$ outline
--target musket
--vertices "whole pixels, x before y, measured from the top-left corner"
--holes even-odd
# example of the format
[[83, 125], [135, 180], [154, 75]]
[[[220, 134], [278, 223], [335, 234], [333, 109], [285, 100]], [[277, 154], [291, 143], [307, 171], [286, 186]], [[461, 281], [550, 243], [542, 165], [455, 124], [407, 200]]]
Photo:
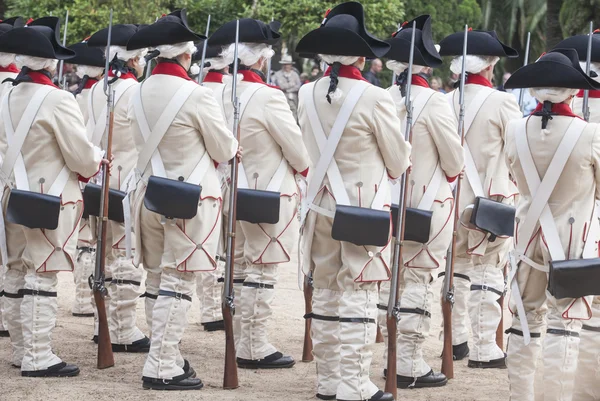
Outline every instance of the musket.
[[312, 271], [309, 276], [305, 276], [304, 282], [304, 286], [303, 290], [305, 303], [305, 328], [303, 346], [302, 358], [302, 362], [310, 362], [314, 360], [314, 357], [312, 353], [313, 349], [312, 339], [311, 334], [311, 327], [312, 319], [309, 317], [312, 312], [313, 281]]
[[197, 82], [202, 85], [203, 77], [204, 67], [206, 56], [207, 46], [210, 27], [211, 19], [211, 15], [209, 14], [208, 16], [205, 34], [206, 39], [204, 40], [201, 58], [200, 69], [200, 71], [197, 77]]
[[[105, 268], [108, 221], [109, 190], [110, 180], [110, 172], [107, 164], [102, 164], [102, 177], [101, 198], [99, 215], [101, 220], [97, 228], [97, 247], [93, 285], [93, 294], [98, 314], [99, 327], [98, 336], [98, 354], [97, 365], [98, 369], [102, 369], [114, 366], [114, 359], [108, 325], [104, 298], [107, 294], [107, 290], [105, 287]], [[108, 79], [109, 71], [109, 52], [112, 36], [112, 30], [113, 12], [111, 8], [109, 20], [108, 37], [105, 57], [104, 92], [107, 97], [107, 107], [109, 111], [106, 123], [108, 132], [106, 150], [106, 159], [111, 160], [112, 156], [112, 142], [114, 119], [114, 110], [113, 91]]]
[[[267, 62], [267, 69], [266, 82], [267, 84], [271, 84], [272, 65], [272, 57], [270, 57]], [[274, 17], [272, 17], [271, 22], [274, 22]], [[269, 46], [270, 50], [272, 47], [270, 44]]]
[[[589, 33], [587, 50], [586, 67], [586, 75], [590, 76], [591, 64], [592, 41], [593, 35], [593, 21], [590, 21], [589, 28]], [[583, 100], [583, 116], [585, 121], [589, 122], [590, 113], [589, 104], [589, 90], [585, 90]]]
[[152, 69], [151, 64], [152, 64], [152, 60], [157, 57], [160, 53], [159, 51], [155, 49], [147, 53], [144, 57], [144, 58], [146, 62], [146, 67], [145, 76], [144, 80], [148, 78], [151, 74]]
[[[387, 356], [387, 373], [385, 387], [385, 391], [392, 394], [397, 400], [397, 376], [396, 372], [397, 354], [397, 327], [399, 315], [399, 285], [401, 272], [403, 265], [403, 241], [405, 233], [405, 221], [406, 207], [408, 203], [407, 195], [409, 191], [406, 191], [411, 170], [407, 169], [402, 176], [400, 182], [400, 192], [398, 205], [399, 209], [396, 226], [399, 230], [394, 242], [394, 254], [392, 268], [392, 277], [390, 285], [390, 294], [388, 303], [386, 324], [388, 333]], [[410, 143], [412, 140], [413, 106], [411, 98], [412, 72], [414, 56], [414, 51], [416, 28], [416, 22], [413, 22], [409, 57], [408, 72], [405, 97], [406, 117], [406, 125], [404, 135], [406, 141]]]
[[[58, 85], [63, 85], [62, 89], [64, 90], [65, 88], [63, 82], [63, 76], [64, 60], [60, 60], [59, 65]], [[69, 10], [66, 11], [65, 24], [62, 45], [64, 47], [66, 47], [67, 31], [68, 27], [69, 15]]]
[[[234, 301], [233, 278], [236, 225], [237, 192], [238, 178], [238, 160], [236, 154], [231, 161], [231, 172], [229, 198], [229, 207], [227, 225], [227, 231], [226, 244], [227, 246], [223, 296], [222, 301], [222, 311], [225, 329], [226, 340], [225, 353], [225, 360], [223, 386], [224, 389], [234, 389], [239, 387], [237, 371], [235, 344], [233, 329]], [[239, 125], [240, 111], [239, 99], [237, 93], [238, 54], [239, 36], [239, 20], [237, 20], [236, 25], [233, 70], [232, 90], [233, 120], [233, 131], [239, 143], [240, 139], [240, 129]]]
[[[525, 53], [524, 60], [524, 66], [527, 66], [529, 57], [530, 49], [531, 32], [528, 32], [527, 37]], [[524, 110], [524, 104], [523, 104], [525, 89], [521, 88], [520, 90], [518, 103], [521, 111], [522, 113]]]
[[[503, 292], [503, 295], [499, 298], [498, 302], [500, 306], [501, 313], [501, 317], [496, 333], [496, 344], [500, 349], [504, 349], [504, 306], [505, 292]], [[503, 273], [505, 280], [505, 287], [506, 289], [507, 282], [508, 266], [507, 262], [504, 268]]]
[[[452, 310], [454, 302], [454, 288], [453, 281], [456, 247], [457, 235], [460, 213], [460, 194], [463, 178], [461, 173], [454, 191], [454, 217], [452, 237], [452, 241], [448, 249], [446, 259], [445, 275], [442, 296], [442, 304], [444, 343], [442, 357], [442, 363], [441, 372], [449, 379], [454, 378], [453, 364], [452, 331]], [[464, 146], [465, 135], [464, 128], [465, 113], [464, 94], [464, 88], [466, 76], [466, 61], [468, 37], [468, 25], [465, 26], [462, 61], [462, 66], [459, 90], [459, 110], [458, 133], [461, 139], [461, 146]]]

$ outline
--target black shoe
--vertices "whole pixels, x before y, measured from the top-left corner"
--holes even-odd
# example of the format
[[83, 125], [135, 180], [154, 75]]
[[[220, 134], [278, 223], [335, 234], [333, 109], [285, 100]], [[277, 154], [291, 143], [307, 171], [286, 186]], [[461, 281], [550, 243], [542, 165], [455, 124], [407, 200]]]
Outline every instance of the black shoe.
[[190, 366], [189, 361], [184, 359], [184, 365], [182, 369], [183, 369], [185, 374], [189, 373], [191, 375], [188, 377], [192, 378], [194, 378], [196, 377], [196, 373], [194, 369]]
[[72, 316], [77, 317], [86, 317], [84, 318], [94, 317], [94, 313], [72, 313]]
[[177, 390], [181, 391], [186, 390], [199, 390], [204, 387], [202, 381], [198, 378], [191, 377], [189, 370], [188, 372], [169, 380], [165, 379], [150, 378], [145, 376], [142, 377], [143, 385], [143, 389], [164, 390]]
[[9, 332], [6, 330], [0, 330], [0, 337], [10, 337]]
[[416, 378], [405, 376], [397, 375], [397, 387], [402, 389], [413, 388], [419, 388], [440, 387], [446, 385], [448, 381], [447, 377], [442, 373], [434, 373], [432, 369], [429, 373], [420, 377]]
[[148, 337], [144, 337], [144, 338], [136, 341], [131, 344], [127, 345], [123, 344], [112, 344], [112, 351], [115, 352], [139, 353], [144, 353], [149, 352], [150, 346], [150, 340]]
[[462, 360], [467, 357], [469, 356], [470, 351], [468, 346], [468, 342], [464, 342], [464, 343], [457, 345], [453, 345], [453, 359], [457, 361]]
[[45, 370], [31, 371], [22, 371], [21, 375], [25, 377], [69, 377], [76, 376], [80, 373], [80, 369], [75, 365], [71, 365], [64, 362], [51, 366]]
[[488, 361], [489, 362], [483, 362], [471, 360], [468, 361], [468, 368], [489, 369], [507, 369], [506, 360], [506, 353], [505, 357]]
[[295, 365], [295, 360], [290, 356], [285, 356], [280, 352], [276, 352], [264, 358], [265, 359], [256, 360], [252, 360], [237, 358], [237, 364], [239, 368], [244, 369], [273, 369], [290, 368]]
[[94, 335], [92, 339], [92, 341], [96, 344], [98, 344], [98, 335]]
[[203, 328], [204, 326], [204, 331], [211, 332], [216, 331], [225, 330], [224, 322], [225, 321], [221, 320], [219, 321], [204, 323], [202, 323]]
[[[366, 401], [394, 401], [393, 395], [390, 393], [384, 392], [380, 390], [376, 393], [369, 399]], [[350, 401], [348, 400], [344, 400], [338, 399], [338, 401]]]
[[324, 395], [317, 393], [315, 397], [321, 400], [336, 400], [336, 395]]

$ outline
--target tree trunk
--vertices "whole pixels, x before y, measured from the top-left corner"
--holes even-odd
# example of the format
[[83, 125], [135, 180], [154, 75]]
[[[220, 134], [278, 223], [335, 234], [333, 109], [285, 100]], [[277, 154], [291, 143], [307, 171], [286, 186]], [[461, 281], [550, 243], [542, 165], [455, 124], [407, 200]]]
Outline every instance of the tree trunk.
[[0, 0], [0, 19], [4, 19], [6, 10], [6, 5], [4, 0]]
[[563, 2], [563, 0], [547, 0], [546, 28], [546, 48], [551, 49], [563, 39], [562, 31], [559, 19], [560, 10]]

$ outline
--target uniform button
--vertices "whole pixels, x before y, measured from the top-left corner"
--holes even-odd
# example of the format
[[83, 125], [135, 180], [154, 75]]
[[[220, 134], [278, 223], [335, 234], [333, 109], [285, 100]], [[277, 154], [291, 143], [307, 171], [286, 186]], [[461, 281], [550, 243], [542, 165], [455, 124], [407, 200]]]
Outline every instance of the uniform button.
[[62, 248], [60, 247], [56, 247], [55, 250], [60, 252], [61, 250], [62, 252]]
[[123, 167], [122, 169], [122, 166], [118, 165], [120, 166], [117, 166], [118, 171], [122, 171]]
[[202, 249], [202, 245], [201, 244], [197, 244], [196, 247], [196, 249]]
[[202, 202], [199, 202], [198, 206], [202, 206]]
[[368, 254], [368, 256], [372, 258], [374, 255], [375, 254], [371, 251], [369, 251]]
[[276, 237], [272, 237], [271, 240], [272, 244], [273, 243], [277, 242], [277, 238]]
[[39, 179], [39, 183], [41, 184], [45, 183], [45, 177], [44, 179], [43, 177]]
[[568, 221], [570, 223], [568, 224], [573, 224], [575, 221], [576, 220], [572, 217], [570, 217]]
[[288, 199], [288, 202], [292, 202], [292, 198], [290, 196]]
[[412, 181], [411, 179], [410, 184], [414, 186], [415, 185], [415, 181], [413, 179]]
[[253, 175], [253, 179], [254, 177], [255, 179], [259, 177], [259, 175], [256, 171]]
[[213, 203], [212, 207], [215, 208], [216, 208], [217, 204], [215, 203]]
[[515, 220], [516, 223], [520, 223], [520, 218], [518, 217], [516, 217]]
[[444, 207], [444, 203], [443, 202], [440, 206], [442, 209]]
[[179, 176], [178, 179], [179, 181], [183, 182], [184, 181], [184, 177], [183, 176]]
[[380, 256], [381, 258], [381, 253], [379, 252], [378, 252], [374, 255], [379, 258]]
[[60, 211], [64, 210], [64, 206], [62, 206], [60, 210], [62, 210]]
[[363, 186], [363, 182], [359, 182], [355, 185], [357, 185], [357, 187], [361, 188]]

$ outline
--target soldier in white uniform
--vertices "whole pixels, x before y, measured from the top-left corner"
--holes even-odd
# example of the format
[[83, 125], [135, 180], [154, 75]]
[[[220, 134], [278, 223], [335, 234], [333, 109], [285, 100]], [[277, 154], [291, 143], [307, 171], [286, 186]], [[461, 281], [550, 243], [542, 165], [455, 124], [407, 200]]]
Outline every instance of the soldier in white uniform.
[[[19, 70], [14, 63], [15, 59], [15, 54], [7, 53], [0, 53], [0, 99], [6, 91], [12, 87], [10, 81], [4, 82], [7, 79], [14, 79], [19, 72]], [[6, 321], [6, 317], [4, 313], [4, 283], [5, 267], [0, 264], [0, 337], [9, 337], [8, 328]], [[4, 20], [0, 24], [0, 35], [16, 27], [21, 27], [25, 25], [21, 17], [15, 17]]]
[[[291, 368], [295, 362], [292, 357], [283, 355], [267, 338], [267, 323], [272, 314], [271, 304], [275, 295], [278, 266], [291, 260], [298, 237], [298, 225], [297, 214], [300, 198], [299, 190], [295, 180], [297, 174], [305, 176], [308, 172], [309, 158], [302, 140], [302, 135], [290, 109], [284, 94], [280, 90], [266, 84], [263, 70], [268, 60], [275, 53], [268, 47], [279, 42], [280, 34], [271, 25], [252, 19], [240, 19], [239, 47], [240, 73], [242, 78], [237, 87], [243, 110], [240, 117], [240, 141], [244, 151], [244, 161], [240, 171], [240, 188], [279, 192], [280, 209], [277, 224], [255, 223], [239, 220], [236, 236], [236, 282], [243, 280], [239, 294], [236, 300], [237, 312], [241, 315], [240, 330], [236, 351], [238, 367], [247, 369], [276, 368]], [[222, 56], [228, 64], [233, 62], [236, 21], [231, 21], [219, 28], [209, 39], [209, 44], [225, 46]], [[233, 106], [231, 100], [231, 80], [225, 87], [222, 98], [222, 105], [229, 122], [232, 127]], [[237, 233], [244, 233], [242, 238]]]
[[[70, 59], [75, 53], [58, 43], [59, 21], [57, 17], [43, 17], [22, 28], [15, 28], [0, 36], [0, 52], [17, 54], [15, 63], [22, 68], [11, 89], [4, 98], [0, 111], [3, 121], [0, 125], [0, 152], [3, 158], [2, 173], [10, 178], [5, 184], [3, 200], [6, 227], [7, 265], [5, 296], [8, 324], [13, 350], [13, 365], [20, 367], [22, 376], [32, 377], [73, 376], [79, 373], [79, 367], [64, 362], [52, 351], [51, 336], [56, 322], [58, 271], [73, 271], [76, 256], [77, 232], [83, 210], [78, 178], [86, 180], [95, 175], [102, 161], [102, 149], [93, 146], [86, 138], [83, 117], [73, 95], [55, 87], [51, 80], [59, 59]], [[32, 210], [16, 220], [9, 204], [15, 187], [20, 190], [22, 198], [31, 199], [31, 193], [53, 196], [51, 213], [39, 213], [39, 202], [32, 202]], [[25, 223], [28, 216], [35, 215], [36, 211], [40, 214], [35, 222], [30, 222], [25, 226], [14, 222]], [[25, 135], [20, 150], [14, 139]], [[28, 130], [22, 130], [21, 125], [31, 126]], [[12, 138], [10, 147], [7, 143], [7, 137]]]
[[[504, 132], [509, 120], [523, 117], [514, 96], [510, 93], [495, 91], [491, 82], [495, 65], [501, 57], [518, 57], [517, 51], [501, 43], [494, 31], [469, 31], [466, 62], [465, 103], [465, 181], [461, 189], [460, 208], [461, 213], [457, 236], [454, 277], [455, 304], [452, 313], [454, 359], [460, 360], [470, 355], [468, 366], [472, 368], [505, 368], [505, 353], [496, 343], [496, 332], [502, 316], [501, 306], [498, 302], [505, 289], [504, 269], [510, 244], [509, 237], [495, 237], [470, 223], [474, 203], [478, 196], [511, 205], [518, 192], [510, 178], [507, 168], [502, 156], [504, 147]], [[440, 55], [456, 56], [451, 64], [452, 73], [461, 74], [464, 32], [457, 32], [440, 41]], [[459, 107], [459, 90], [454, 90], [446, 95], [458, 119]], [[470, 319], [473, 338], [472, 349], [468, 347], [469, 332], [467, 324], [467, 313]]]
[[[224, 236], [221, 237], [217, 256], [217, 268], [213, 271], [207, 271], [197, 275], [197, 285], [196, 290], [199, 301], [200, 299], [201, 317], [201, 323], [205, 331], [211, 331], [224, 330], [224, 324], [222, 314], [222, 306], [223, 276], [225, 261], [225, 257]], [[222, 50], [221, 46], [207, 46], [205, 57], [205, 65], [202, 86], [212, 89], [215, 96], [222, 95], [224, 86], [223, 78], [227, 75], [228, 64], [218, 55]], [[221, 183], [223, 196], [226, 196], [227, 181], [229, 177], [227, 164], [222, 164], [217, 169]], [[197, 46], [198, 50], [194, 56], [194, 61], [201, 61], [202, 43]], [[226, 225], [226, 217], [222, 220]]]
[[[431, 16], [423, 15], [415, 19], [416, 24], [414, 62], [412, 73], [411, 98], [413, 107], [412, 152], [420, 156], [414, 158], [410, 174], [408, 207], [428, 210], [433, 212], [429, 241], [425, 244], [405, 240], [403, 248], [403, 267], [400, 279], [400, 318], [398, 323], [397, 354], [397, 385], [402, 388], [415, 388], [444, 386], [448, 379], [441, 373], [435, 373], [423, 357], [422, 346], [429, 333], [433, 296], [432, 288], [438, 268], [444, 267], [446, 253], [452, 239], [453, 197], [449, 182], [455, 181], [462, 169], [464, 161], [460, 138], [457, 133], [455, 116], [444, 95], [431, 89], [423, 73], [424, 69], [438, 67], [443, 63], [434, 45], [431, 32]], [[405, 93], [413, 21], [405, 23], [388, 41], [392, 47], [387, 56], [387, 66], [397, 74], [397, 84], [388, 89], [394, 100], [401, 120], [406, 121]], [[389, 296], [389, 283], [384, 281], [381, 285], [379, 302], [381, 331], [387, 339], [386, 319]], [[392, 201], [398, 203], [398, 193], [394, 193]], [[414, 227], [406, 226], [407, 233]]]
[[[572, 112], [569, 105], [580, 89], [599, 90], [600, 84], [586, 75], [580, 67], [577, 52], [572, 49], [555, 49], [541, 57], [537, 62], [517, 70], [505, 84], [505, 88], [527, 88], [540, 103], [530, 117], [513, 121], [507, 126], [505, 157], [511, 173], [517, 183], [520, 194], [517, 210], [517, 230], [512, 275], [510, 308], [514, 315], [508, 343], [508, 369], [512, 401], [531, 401], [535, 400], [534, 384], [539, 356], [543, 357], [543, 400], [548, 401], [572, 401], [582, 328], [592, 316], [591, 304], [593, 297], [583, 295], [578, 298], [566, 297], [551, 290], [559, 287], [571, 293], [579, 288], [579, 281], [571, 288], [566, 284], [570, 277], [549, 287], [549, 263], [567, 260], [598, 258], [599, 227], [595, 205], [600, 196], [600, 127], [594, 123], [587, 123]], [[586, 274], [593, 274], [595, 269], [589, 268]], [[597, 387], [597, 381], [592, 381], [589, 385]], [[546, 331], [543, 341], [541, 337], [544, 327]], [[580, 399], [590, 400], [589, 395]], [[591, 275], [589, 280], [597, 280]]]
[[[95, 261], [94, 255], [95, 251], [95, 218], [90, 219], [84, 207], [84, 214], [78, 232], [78, 238], [76, 266], [73, 273], [75, 284], [75, 297], [72, 307], [72, 315], [78, 317], [93, 317], [95, 310], [92, 298], [92, 292], [89, 285], [88, 278], [94, 273]], [[68, 47], [75, 52], [76, 56], [68, 61], [76, 66], [76, 74], [82, 80], [74, 94], [84, 117], [84, 123], [88, 122], [88, 99], [91, 87], [102, 78], [104, 69], [104, 55], [100, 49], [87, 46], [87, 41], [85, 40]]]
[[[334, 7], [325, 17], [319, 28], [308, 33], [298, 44], [296, 53], [319, 56], [330, 66], [321, 80], [303, 86], [300, 91], [298, 114], [304, 140], [312, 160], [306, 209], [301, 212], [305, 218], [301, 242], [300, 257], [304, 274], [313, 276], [314, 287], [312, 309], [312, 328], [313, 352], [317, 365], [317, 398], [325, 400], [393, 400], [392, 394], [383, 392], [370, 380], [369, 375], [377, 329], [377, 283], [391, 279], [390, 258], [391, 225], [388, 211], [391, 204], [389, 177], [396, 180], [409, 166], [410, 145], [403, 139], [400, 121], [391, 93], [365, 82], [361, 74], [367, 58], [383, 57], [391, 46], [366, 32], [364, 11], [361, 3], [349, 2]], [[357, 232], [346, 232], [345, 241], [333, 240], [333, 229], [341, 205], [359, 206], [370, 213], [378, 211], [385, 225], [377, 232], [387, 246], [359, 245], [349, 242]], [[319, 142], [327, 149], [329, 142], [324, 146], [325, 137], [340, 138], [332, 157], [321, 158]], [[338, 168], [327, 169], [329, 164]]]
[[[127, 257], [125, 227], [122, 221], [109, 220], [106, 247], [106, 278], [108, 293], [106, 306], [113, 352], [148, 352], [151, 340], [136, 326], [136, 306], [141, 293], [141, 285], [143, 270], [134, 266], [131, 258]], [[145, 64], [144, 56], [148, 49], [129, 51], [125, 48], [131, 37], [140, 27], [130, 24], [119, 24], [113, 26], [111, 45], [109, 50], [110, 64], [108, 75], [113, 87], [115, 105], [112, 150], [115, 169], [110, 182], [111, 190], [126, 191], [128, 185], [132, 185], [133, 170], [138, 156], [133, 139], [132, 128], [127, 116], [128, 104], [138, 85], [137, 77], [142, 75]], [[102, 81], [90, 88], [88, 107], [88, 136], [97, 146], [107, 146], [106, 112], [107, 103]], [[108, 39], [108, 27], [92, 35], [87, 44], [91, 47], [106, 47]], [[147, 294], [146, 302], [157, 294]], [[118, 202], [112, 207], [121, 208]]]
[[[135, 89], [129, 105], [128, 116], [133, 131], [136, 147], [140, 153], [136, 170], [138, 186], [131, 195], [136, 241], [135, 265], [143, 264], [148, 273], [146, 281], [147, 292], [157, 295], [155, 302], [146, 304], [151, 321], [151, 346], [143, 371], [143, 387], [164, 390], [192, 390], [202, 388], [203, 384], [180, 352], [179, 347], [187, 322], [187, 313], [190, 308], [196, 280], [195, 273], [215, 270], [222, 215], [222, 193], [214, 162], [223, 163], [234, 158], [239, 145], [228, 128], [212, 91], [199, 85], [188, 77], [188, 73], [195, 50], [194, 42], [205, 38], [192, 32], [187, 25], [185, 10], [179, 10], [161, 18], [151, 25], [138, 31], [128, 42], [128, 52], [151, 46], [159, 51], [158, 62], [150, 77]], [[190, 218], [170, 218], [164, 214], [174, 215], [180, 211], [153, 207], [165, 188], [176, 188], [177, 195], [164, 201], [169, 205], [176, 198], [179, 204], [191, 205], [194, 216]]]
[[[592, 317], [589, 321], [584, 322], [580, 335], [580, 347], [573, 398], [574, 401], [584, 401], [592, 399], [600, 399], [600, 386], [597, 385], [600, 371], [600, 297], [595, 297], [591, 305]], [[555, 48], [572, 48], [576, 50], [579, 58], [581, 69], [585, 72], [587, 60], [588, 35], [577, 35], [561, 41]], [[592, 46], [590, 70], [593, 77], [596, 81], [600, 82], [600, 36], [596, 31], [592, 37]], [[588, 106], [589, 110], [589, 122], [600, 123], [600, 90], [589, 90]], [[574, 98], [571, 104], [572, 112], [583, 118], [583, 103], [584, 91], [580, 90]]]

